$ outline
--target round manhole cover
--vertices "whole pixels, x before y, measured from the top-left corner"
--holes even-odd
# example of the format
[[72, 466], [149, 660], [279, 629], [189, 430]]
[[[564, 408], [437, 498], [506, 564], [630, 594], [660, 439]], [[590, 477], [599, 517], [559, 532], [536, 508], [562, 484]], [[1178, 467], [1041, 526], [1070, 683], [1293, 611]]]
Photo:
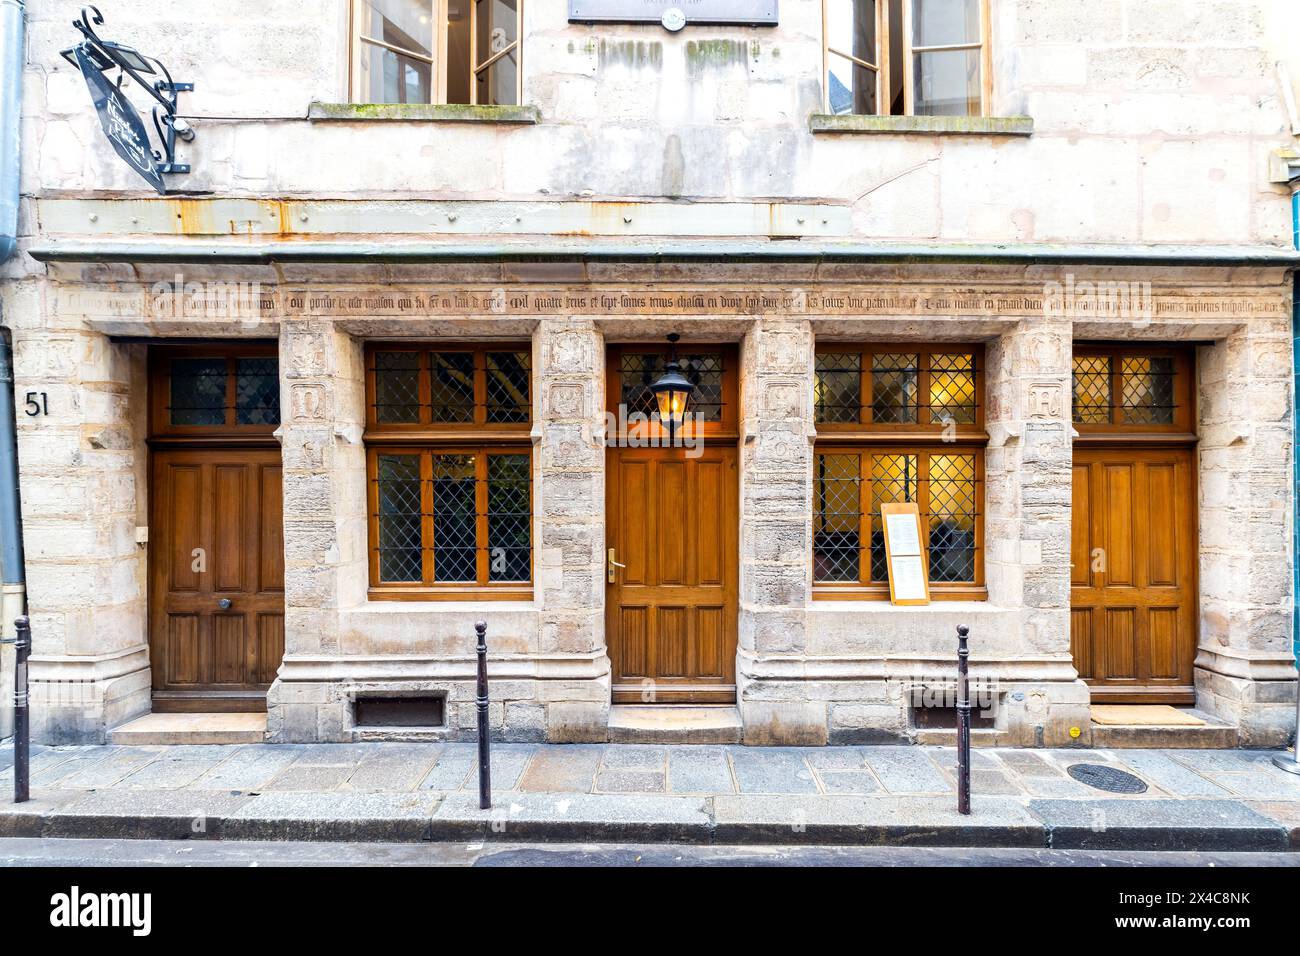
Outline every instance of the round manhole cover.
[[1087, 785], [1106, 792], [1126, 794], [1137, 794], [1145, 792], [1148, 788], [1146, 783], [1133, 774], [1111, 766], [1081, 763], [1068, 766], [1067, 771], [1071, 777]]

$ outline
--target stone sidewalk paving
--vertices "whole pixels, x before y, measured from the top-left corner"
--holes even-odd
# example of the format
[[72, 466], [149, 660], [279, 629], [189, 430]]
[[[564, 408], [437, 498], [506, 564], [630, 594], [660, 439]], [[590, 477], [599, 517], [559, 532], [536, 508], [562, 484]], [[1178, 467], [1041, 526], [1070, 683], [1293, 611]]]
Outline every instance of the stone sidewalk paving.
[[[1271, 766], [1273, 752], [1230, 750], [977, 750], [972, 753], [974, 813], [966, 818], [955, 814], [955, 752], [952, 748], [891, 746], [800, 748], [694, 746], [494, 744], [492, 756], [493, 809], [479, 811], [474, 744], [361, 744], [37, 747], [32, 764], [33, 801], [23, 805], [10, 804], [12, 746], [0, 747], [0, 836], [111, 836], [268, 839], [427, 839], [604, 840], [623, 838], [690, 842], [907, 843], [914, 845], [1058, 846], [1142, 849], [1300, 849], [1300, 779]], [[1065, 771], [1074, 763], [1102, 764], [1131, 772], [1148, 785], [1142, 795], [1111, 794], [1078, 782]]]

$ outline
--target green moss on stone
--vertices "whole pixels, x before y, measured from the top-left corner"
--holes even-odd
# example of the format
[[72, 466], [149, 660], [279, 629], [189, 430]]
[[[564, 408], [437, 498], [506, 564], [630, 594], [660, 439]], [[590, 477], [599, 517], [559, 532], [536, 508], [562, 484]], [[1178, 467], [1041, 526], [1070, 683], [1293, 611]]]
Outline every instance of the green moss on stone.
[[701, 76], [707, 69], [747, 64], [749, 46], [747, 42], [727, 39], [709, 39], [687, 41], [685, 52], [688, 76], [695, 77]]
[[535, 123], [541, 119], [537, 108], [531, 105], [511, 106], [452, 104], [375, 104], [327, 103], [313, 102], [309, 107], [308, 118], [315, 121], [424, 121], [469, 122]]

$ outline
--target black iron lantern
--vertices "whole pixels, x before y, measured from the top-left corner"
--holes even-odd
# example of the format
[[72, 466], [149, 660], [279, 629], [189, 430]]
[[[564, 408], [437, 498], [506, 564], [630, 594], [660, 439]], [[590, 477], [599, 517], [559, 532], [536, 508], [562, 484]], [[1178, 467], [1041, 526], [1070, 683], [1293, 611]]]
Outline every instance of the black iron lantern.
[[683, 422], [694, 388], [692, 384], [684, 375], [677, 357], [676, 344], [680, 336], [675, 333], [666, 336], [671, 345], [671, 353], [663, 373], [650, 387], [655, 396], [658, 405], [660, 421], [668, 425], [670, 437]]

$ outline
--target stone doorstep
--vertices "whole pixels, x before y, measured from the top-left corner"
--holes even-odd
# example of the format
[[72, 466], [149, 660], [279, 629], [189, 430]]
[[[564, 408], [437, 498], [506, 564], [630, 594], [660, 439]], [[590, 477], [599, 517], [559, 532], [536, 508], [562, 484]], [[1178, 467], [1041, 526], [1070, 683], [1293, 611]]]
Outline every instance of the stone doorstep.
[[267, 713], [150, 713], [112, 729], [109, 734], [111, 744], [120, 745], [204, 745], [261, 743], [266, 739]]
[[708, 706], [659, 704], [655, 705], [615, 705], [610, 708], [609, 729], [610, 743], [667, 744], [739, 744], [742, 739], [742, 725], [738, 708], [733, 705]]
[[1200, 726], [1172, 726], [1125, 724], [1091, 724], [1092, 746], [1096, 749], [1234, 749], [1240, 745], [1237, 727], [1209, 713], [1191, 708], [1178, 708], [1205, 722]]

